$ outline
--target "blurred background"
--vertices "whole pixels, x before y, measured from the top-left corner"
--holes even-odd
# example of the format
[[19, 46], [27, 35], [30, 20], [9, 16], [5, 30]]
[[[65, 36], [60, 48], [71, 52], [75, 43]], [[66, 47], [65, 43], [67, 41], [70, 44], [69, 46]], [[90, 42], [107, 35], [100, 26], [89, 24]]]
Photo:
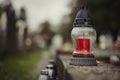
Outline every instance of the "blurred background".
[[[70, 36], [72, 28], [73, 28], [72, 25], [76, 14], [82, 4], [87, 4], [91, 13], [93, 17], [94, 22], [94, 26], [92, 26], [96, 29], [97, 33], [97, 43], [99, 43], [101, 39], [102, 37], [103, 39], [107, 37], [111, 39], [110, 40], [108, 44], [106, 41], [106, 45], [113, 46], [113, 43], [115, 48], [118, 48], [120, 39], [119, 34], [120, 34], [119, 23], [119, 5], [120, 1], [119, 0], [115, 1], [103, 1], [99, 0], [95, 1], [86, 0], [73, 0], [75, 1], [69, 0], [64, 1], [60, 0], [61, 1], [52, 0], [48, 1], [44, 0], [35, 0], [37, 1], [30, 0], [32, 1], [24, 0], [0, 0], [0, 46], [0, 51], [1, 53], [5, 52], [5, 53], [13, 51], [24, 51], [33, 49], [38, 48], [42, 48], [47, 47], [51, 45], [52, 39], [56, 34], [60, 36], [62, 39], [63, 43], [68, 42], [66, 43], [71, 43], [71, 36]], [[105, 40], [101, 41], [104, 42], [105, 42]]]
[[[11, 68], [7, 70], [7, 72], [4, 72], [4, 68], [6, 70], [6, 66], [17, 63], [17, 62], [12, 63], [12, 62], [7, 63], [6, 59], [8, 59], [8, 62], [11, 56], [23, 55], [27, 54], [27, 58], [29, 54], [30, 53], [34, 53], [41, 52], [43, 50], [48, 51], [49, 47], [51, 49], [57, 48], [55, 49], [65, 51], [71, 52], [73, 51], [73, 47], [71, 39], [71, 31], [73, 27], [73, 22], [75, 18], [76, 14], [80, 8], [81, 4], [82, 5], [86, 3], [93, 17], [94, 22], [94, 26], [92, 26], [96, 29], [97, 35], [96, 48], [103, 49], [101, 50], [110, 49], [115, 51], [119, 51], [120, 49], [120, 9], [119, 4], [120, 6], [120, 0], [68, 0], [0, 0], [0, 61], [1, 70], [0, 68], [0, 74], [3, 79], [1, 80], [9, 80], [9, 75], [14, 77], [15, 78], [11, 80], [18, 80], [16, 76], [8, 72], [13, 72], [14, 73], [11, 69]], [[37, 58], [32, 55], [33, 57], [29, 58], [32, 59]], [[25, 61], [24, 61], [20, 63], [20, 65], [24, 63], [25, 65]], [[6, 75], [8, 75], [8, 78], [6, 78]], [[28, 78], [24, 79], [22, 80], [27, 80]], [[12, 65], [11, 67], [15, 66], [16, 65]], [[22, 75], [24, 72], [25, 74], [24, 69]], [[4, 64], [5, 62], [6, 60], [6, 64]], [[39, 55], [34, 55], [37, 56]]]

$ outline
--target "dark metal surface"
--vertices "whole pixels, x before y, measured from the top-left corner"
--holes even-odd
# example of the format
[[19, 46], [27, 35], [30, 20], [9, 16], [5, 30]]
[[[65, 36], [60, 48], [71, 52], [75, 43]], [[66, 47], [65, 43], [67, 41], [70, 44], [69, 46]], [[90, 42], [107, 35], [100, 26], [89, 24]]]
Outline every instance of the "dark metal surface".
[[94, 57], [72, 57], [70, 61], [70, 65], [79, 66], [96, 66], [97, 65], [96, 60]]

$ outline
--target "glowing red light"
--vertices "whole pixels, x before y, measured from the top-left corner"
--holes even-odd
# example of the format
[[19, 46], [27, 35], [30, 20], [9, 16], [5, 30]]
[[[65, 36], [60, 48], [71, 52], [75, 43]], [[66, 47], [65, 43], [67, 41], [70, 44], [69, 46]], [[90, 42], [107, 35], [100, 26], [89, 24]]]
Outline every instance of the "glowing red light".
[[86, 39], [82, 38], [83, 39], [79, 38], [81, 39], [76, 39], [77, 45], [76, 49], [77, 55], [82, 56], [86, 56], [90, 55], [90, 39]]

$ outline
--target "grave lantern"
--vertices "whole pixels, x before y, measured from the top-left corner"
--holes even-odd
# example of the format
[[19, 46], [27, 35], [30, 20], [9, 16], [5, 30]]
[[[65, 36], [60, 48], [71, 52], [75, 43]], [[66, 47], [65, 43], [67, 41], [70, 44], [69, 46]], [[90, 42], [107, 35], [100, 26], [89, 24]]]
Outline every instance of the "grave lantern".
[[95, 66], [97, 65], [96, 60], [94, 57], [93, 53], [92, 55], [93, 51], [93, 48], [95, 43], [96, 37], [96, 32], [92, 27], [92, 19], [87, 7], [83, 6], [82, 6], [77, 14], [73, 24], [73, 28], [71, 34], [72, 39], [73, 43], [73, 44], [75, 48], [73, 52], [73, 56], [70, 61], [70, 65], [83, 66]]

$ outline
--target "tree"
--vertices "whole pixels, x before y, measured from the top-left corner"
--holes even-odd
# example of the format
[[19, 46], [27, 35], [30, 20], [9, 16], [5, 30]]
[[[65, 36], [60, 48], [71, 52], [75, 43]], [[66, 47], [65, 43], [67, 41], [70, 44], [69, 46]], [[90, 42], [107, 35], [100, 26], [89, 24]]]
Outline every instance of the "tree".
[[26, 21], [26, 12], [23, 6], [20, 10], [20, 19]]
[[47, 46], [50, 46], [52, 37], [53, 37], [54, 33], [54, 32], [51, 31], [50, 26], [51, 26], [49, 22], [47, 21], [46, 21], [40, 25], [42, 27], [42, 31], [40, 33], [43, 37], [46, 42]]
[[13, 7], [11, 2], [9, 1], [8, 3], [10, 4], [6, 4], [6, 7], [5, 5], [4, 9], [7, 15], [7, 27], [6, 30], [7, 28], [6, 33], [6, 51], [10, 53], [13, 52], [17, 51], [17, 31], [18, 31], [16, 27], [16, 15]]
[[[70, 17], [70, 22], [68, 23], [63, 23], [61, 26], [61, 34], [63, 35], [65, 43], [67, 41], [71, 41], [71, 32], [73, 27], [73, 23], [77, 13], [79, 11], [80, 7], [84, 2], [84, 0], [77, 0], [76, 4], [75, 5], [77, 6], [72, 7], [72, 11], [71, 14], [68, 15], [69, 19]], [[72, 6], [72, 5], [73, 4], [69, 5]], [[65, 18], [65, 17], [64, 16], [64, 18]]]
[[119, 22], [120, 24], [120, 19], [119, 21], [120, 17], [120, 9], [119, 4], [120, 6], [120, 0], [113, 0], [115, 1], [111, 0], [94, 0], [90, 1], [92, 0], [87, 0], [88, 5], [90, 10], [92, 14], [96, 25], [95, 27], [97, 31], [98, 35], [99, 34], [102, 32], [112, 32], [110, 33], [114, 36], [114, 40], [115, 39], [120, 29], [119, 26], [120, 26]]
[[52, 37], [54, 34], [51, 30], [50, 27], [51, 26], [49, 22], [47, 21], [46, 21], [40, 25], [42, 29], [41, 33], [44, 34], [46, 34]]

